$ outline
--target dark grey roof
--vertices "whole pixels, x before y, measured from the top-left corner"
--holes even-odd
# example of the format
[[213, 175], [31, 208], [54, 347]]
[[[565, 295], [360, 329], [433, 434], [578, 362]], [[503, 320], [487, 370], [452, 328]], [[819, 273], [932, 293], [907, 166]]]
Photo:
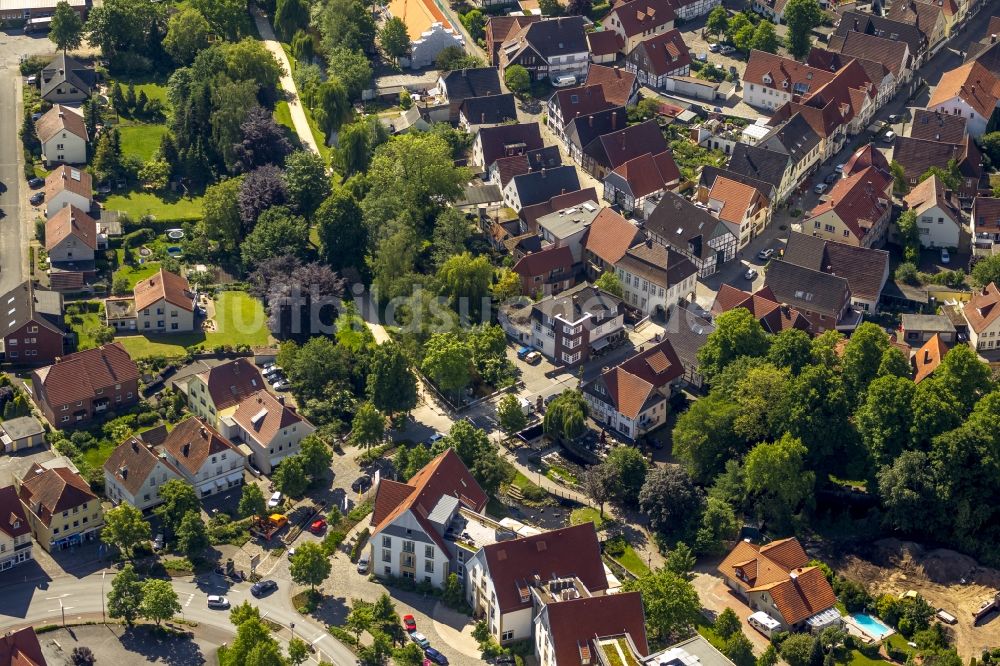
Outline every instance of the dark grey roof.
[[514, 95], [510, 93], [505, 94], [466, 98], [461, 104], [460, 111], [470, 124], [497, 124], [517, 119]]
[[675, 306], [670, 309], [670, 313], [664, 328], [664, 336], [672, 345], [686, 371], [693, 372], [697, 371], [698, 365], [697, 352], [705, 343], [709, 334], [716, 329], [709, 319], [701, 317], [693, 311], [680, 306]]
[[845, 278], [854, 297], [878, 302], [888, 276], [889, 254], [883, 250], [853, 246], [804, 234], [791, 232], [782, 258], [785, 262]]
[[589, 51], [585, 33], [586, 23], [584, 18], [580, 16], [569, 16], [535, 22], [526, 27], [524, 35], [526, 41], [543, 57], [547, 59], [558, 56]]
[[813, 311], [836, 318], [840, 316], [842, 310], [850, 295], [848, 282], [845, 278], [810, 269], [782, 260], [774, 260], [768, 266], [765, 278], [765, 286], [770, 288], [779, 302], [787, 304], [802, 311]]
[[57, 333], [64, 334], [62, 296], [58, 292], [38, 290], [29, 281], [25, 281], [0, 297], [0, 307], [4, 308], [0, 316], [0, 337], [4, 337], [15, 331], [29, 321], [33, 321]]
[[96, 82], [96, 72], [92, 69], [86, 67], [71, 57], [60, 53], [42, 70], [41, 94], [43, 98], [63, 83], [68, 83], [89, 96]]
[[480, 185], [469, 185], [465, 186], [463, 196], [460, 200], [455, 202], [455, 206], [468, 206], [500, 202], [503, 198], [499, 187], [495, 184], [484, 184]]
[[648, 120], [598, 137], [585, 147], [584, 152], [596, 162], [610, 170], [614, 169], [634, 158], [650, 153], [655, 155], [668, 150], [668, 145], [656, 121]]
[[654, 284], [666, 287], [673, 286], [682, 282], [689, 277], [697, 273], [697, 269], [688, 258], [672, 249], [655, 242], [648, 240], [629, 249], [616, 265], [631, 273], [640, 276]]
[[538, 122], [480, 128], [478, 139], [481, 145], [484, 161], [484, 167], [489, 168], [498, 158], [521, 154], [542, 148], [544, 144], [542, 140]]
[[517, 191], [521, 206], [523, 207], [547, 201], [553, 197], [562, 193], [576, 191], [581, 188], [575, 166], [567, 165], [550, 169], [544, 169], [516, 176], [512, 180]]
[[901, 314], [901, 326], [903, 330], [911, 330], [933, 332], [955, 333], [955, 327], [947, 316], [934, 314], [930, 315], [924, 314]]
[[19, 440], [44, 433], [43, 427], [38, 420], [31, 416], [25, 416], [6, 420], [2, 424], [3, 431], [13, 440]]
[[747, 185], [756, 189], [769, 201], [773, 199], [776, 190], [776, 186], [740, 172], [733, 171], [729, 169], [717, 167], [713, 165], [704, 165], [700, 176], [699, 185], [700, 186], [710, 190], [715, 180], [719, 175], [732, 180]]
[[956, 144], [960, 143], [966, 132], [967, 121], [964, 117], [923, 109], [915, 109], [910, 131], [910, 137], [920, 139]]
[[608, 315], [617, 314], [623, 307], [622, 299], [587, 283], [582, 283], [557, 295], [546, 297], [532, 306], [532, 318], [539, 319], [542, 314], [552, 317], [559, 316], [570, 321], [575, 321], [585, 314], [590, 313], [600, 320], [605, 319]]
[[450, 102], [459, 102], [470, 98], [496, 95], [500, 95], [502, 91], [498, 70], [493, 67], [483, 67], [457, 70], [449, 72], [443, 76], [443, 82], [446, 94]]
[[529, 170], [533, 171], [543, 169], [549, 169], [562, 165], [561, 155], [557, 146], [546, 146], [540, 149], [529, 151], [526, 156], [528, 162]]
[[747, 144], [737, 143], [728, 166], [729, 171], [744, 175], [769, 184], [775, 188], [779, 188], [784, 176], [789, 160], [789, 155], [759, 146], [751, 146]]
[[649, 215], [644, 225], [645, 229], [682, 253], [690, 252], [701, 259], [708, 258], [717, 251], [709, 245], [708, 241], [718, 236], [721, 232], [731, 233], [723, 222], [714, 217], [709, 211], [692, 203], [673, 192], [665, 192], [662, 199]]
[[614, 107], [588, 115], [575, 117], [567, 124], [565, 130], [567, 141], [581, 151], [598, 137], [624, 127], [627, 122], [627, 113], [625, 107]]
[[779, 152], [785, 152], [791, 157], [794, 163], [802, 161], [820, 142], [820, 138], [800, 113], [795, 113], [787, 122], [773, 130], [760, 140], [758, 145]]
[[916, 57], [926, 47], [927, 39], [915, 25], [905, 23], [863, 12], [848, 11], [843, 13], [835, 34], [843, 36], [852, 31], [859, 32], [908, 43], [911, 57]]
[[988, 34], [985, 39], [979, 43], [970, 46], [966, 58], [966, 63], [973, 60], [977, 61], [996, 76], [1000, 76], [1000, 38], [995, 42], [991, 42], [992, 36]]

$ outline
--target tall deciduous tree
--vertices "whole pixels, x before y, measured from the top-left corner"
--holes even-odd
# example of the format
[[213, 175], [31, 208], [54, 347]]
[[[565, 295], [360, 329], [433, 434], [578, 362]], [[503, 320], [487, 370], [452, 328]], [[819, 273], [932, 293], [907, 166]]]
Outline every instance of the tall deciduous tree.
[[295, 498], [301, 497], [307, 489], [309, 484], [309, 479], [306, 473], [304, 461], [300, 455], [293, 455], [282, 460], [273, 474], [272, 479], [276, 488], [286, 495]]
[[379, 45], [384, 53], [391, 59], [397, 59], [407, 55], [410, 50], [410, 40], [405, 23], [399, 17], [394, 17], [386, 21], [378, 35]]
[[352, 422], [351, 439], [354, 444], [367, 449], [383, 440], [385, 433], [385, 418], [379, 410], [370, 402], [364, 402], [358, 408]]
[[728, 12], [724, 6], [720, 5], [714, 8], [709, 14], [706, 23], [705, 28], [708, 33], [718, 36], [726, 32], [728, 27], [729, 20], [729, 16]]
[[593, 284], [595, 286], [620, 298], [624, 297], [624, 290], [622, 284], [617, 275], [612, 271], [604, 271]]
[[679, 416], [673, 431], [673, 452], [696, 481], [702, 484], [708, 484], [722, 471], [726, 462], [742, 453], [746, 445], [734, 432], [734, 424], [740, 410], [737, 405], [718, 394], [711, 393], [706, 397], [696, 401]]
[[722, 499], [715, 497], [709, 497], [706, 502], [695, 544], [696, 551], [703, 554], [718, 555], [725, 551], [727, 544], [735, 540], [738, 536], [741, 523], [732, 507]]
[[287, 156], [292, 152], [292, 147], [285, 134], [284, 128], [275, 121], [270, 111], [259, 106], [254, 106], [249, 111], [240, 126], [240, 139], [233, 147], [236, 168], [240, 171], [246, 172], [268, 164], [283, 165]]
[[516, 395], [508, 393], [502, 397], [498, 403], [496, 408], [498, 420], [502, 430], [508, 437], [512, 437], [527, 426], [527, 418], [522, 409], [520, 401]]
[[855, 416], [859, 433], [875, 465], [881, 467], [892, 463], [909, 444], [911, 423], [913, 414], [912, 402], [916, 387], [909, 379], [892, 376], [885, 376], [874, 379], [869, 386], [865, 400], [859, 408]]
[[743, 308], [737, 308], [724, 313], [717, 318], [715, 330], [709, 334], [705, 344], [698, 352], [699, 369], [709, 382], [731, 362], [741, 356], [762, 356], [767, 353], [769, 346], [767, 335], [760, 323], [749, 311]]
[[842, 366], [845, 388], [853, 399], [852, 402], [856, 403], [862, 400], [870, 382], [875, 378], [884, 352], [890, 346], [888, 337], [881, 327], [871, 322], [862, 322], [854, 332], [845, 347], [842, 359]]
[[215, 33], [231, 41], [237, 41], [250, 33], [249, 16], [246, 0], [192, 0], [191, 5], [203, 14], [212, 27]]
[[291, 41], [296, 32], [309, 28], [309, 3], [304, 0], [277, 0], [274, 18], [274, 28], [283, 41]]
[[130, 504], [123, 502], [117, 506], [106, 511], [104, 519], [105, 523], [101, 533], [101, 540], [108, 544], [116, 546], [127, 559], [131, 559], [135, 546], [149, 540], [151, 535], [150, 524], [142, 517], [142, 512]]
[[644, 514], [648, 517], [652, 528], [671, 539], [685, 539], [694, 535], [699, 524], [705, 501], [703, 492], [694, 484], [693, 480], [681, 466], [677, 465], [652, 468], [647, 474], [638, 496], [639, 505]]
[[186, 555], [191, 558], [199, 556], [204, 550], [210, 546], [210, 540], [207, 528], [199, 512], [190, 510], [181, 521], [176, 534], [177, 546]]
[[78, 49], [82, 42], [83, 34], [83, 23], [78, 13], [64, 0], [60, 0], [57, 4], [50, 23], [49, 38], [64, 54], [69, 50]]
[[341, 187], [337, 187], [320, 205], [313, 218], [318, 231], [322, 256], [332, 267], [339, 270], [348, 267], [361, 267], [364, 262], [364, 254], [368, 241], [367, 231], [362, 221], [361, 209], [357, 201], [349, 191]]
[[469, 351], [467, 345], [453, 332], [435, 333], [425, 345], [425, 353], [421, 368], [426, 375], [443, 391], [454, 393], [464, 388], [471, 381]]
[[627, 581], [624, 586], [627, 591], [639, 591], [642, 597], [648, 633], [658, 643], [669, 644], [689, 634], [694, 626], [699, 622], [701, 605], [697, 593], [688, 581], [667, 569], [661, 569], [643, 575], [637, 579]]
[[90, 10], [87, 21], [84, 27], [90, 44], [101, 49], [103, 55], [108, 58], [130, 51], [141, 54], [149, 53], [153, 43], [151, 36], [161, 28], [164, 10], [162, 6], [143, 0], [109, 0]]
[[395, 414], [409, 412], [417, 405], [417, 383], [408, 360], [399, 346], [390, 342], [376, 347], [372, 356], [367, 383], [367, 390], [369, 397], [376, 408], [391, 417]]
[[199, 53], [209, 47], [211, 28], [204, 16], [197, 10], [188, 6], [184, 6], [171, 16], [168, 22], [167, 32], [163, 44], [165, 50], [179, 66], [186, 66], [191, 64]]
[[[347, 98], [352, 101], [359, 99], [363, 90], [369, 87], [371, 83], [373, 70], [370, 62], [362, 49], [348, 46], [344, 43], [340, 43], [329, 49], [327, 57], [328, 65], [328, 72], [338, 78], [345, 88]], [[354, 2], [357, 0], [344, 0], [348, 2]], [[333, 0], [340, 3], [341, 0]]]
[[811, 31], [821, 23], [824, 16], [817, 0], [789, 0], [785, 8], [783, 16], [784, 21], [788, 27], [787, 46], [791, 55], [797, 59], [802, 59], [807, 55], [811, 47]]
[[293, 581], [302, 585], [309, 585], [313, 591], [317, 585], [322, 584], [330, 574], [331, 564], [329, 559], [319, 544], [310, 542], [297, 547], [295, 554], [291, 556], [290, 561], [289, 573]]
[[441, 266], [454, 256], [462, 254], [466, 248], [466, 242], [471, 235], [470, 224], [464, 213], [457, 209], [449, 207], [442, 211], [436, 218], [432, 235], [433, 256], [436, 265]]
[[586, 471], [582, 480], [583, 489], [589, 498], [598, 504], [601, 519], [604, 517], [604, 507], [607, 502], [614, 499], [618, 478], [616, 469], [604, 463], [592, 466]]
[[261, 213], [252, 231], [245, 237], [241, 247], [241, 253], [244, 264], [249, 267], [255, 267], [272, 258], [289, 255], [301, 258], [305, 256], [309, 243], [309, 226], [303, 218], [293, 214], [286, 206], [274, 206]]
[[530, 76], [527, 70], [521, 65], [511, 65], [506, 68], [504, 72], [504, 80], [507, 87], [510, 91], [517, 95], [522, 95], [530, 90], [531, 82]]
[[238, 508], [239, 514], [244, 517], [249, 517], [253, 516], [263, 519], [267, 514], [266, 501], [260, 487], [255, 484], [244, 484]]
[[780, 44], [780, 40], [777, 35], [773, 24], [767, 20], [763, 20], [754, 28], [753, 36], [750, 43], [750, 48], [771, 53], [776, 53]]
[[647, 479], [648, 467], [645, 458], [637, 448], [626, 445], [622, 445], [613, 449], [606, 458], [604, 464], [614, 471], [615, 480], [614, 489], [614, 498], [617, 503], [623, 506], [630, 506], [640, 501], [641, 492]]
[[300, 444], [300, 451], [297, 455], [301, 458], [305, 473], [314, 478], [321, 478], [328, 472], [332, 461], [332, 453], [328, 445], [315, 433], [304, 438]]
[[437, 276], [441, 286], [441, 294], [450, 298], [453, 306], [460, 312], [471, 312], [474, 316], [481, 312], [483, 298], [488, 296], [494, 269], [484, 254], [474, 258], [470, 253], [466, 252], [447, 259], [440, 267]]
[[143, 583], [143, 596], [139, 611], [142, 617], [154, 620], [157, 625], [161, 624], [163, 620], [169, 620], [177, 613], [181, 611], [181, 606], [176, 592], [169, 581], [158, 579], [149, 579]]
[[815, 478], [814, 473], [805, 469], [806, 448], [800, 440], [786, 434], [778, 442], [758, 444], [747, 454], [743, 468], [746, 491], [754, 498], [758, 513], [765, 517], [779, 529], [786, 529], [790, 526], [793, 515], [807, 504], [812, 495]]
[[243, 180], [241, 176], [221, 181], [208, 187], [203, 198], [203, 209], [202, 226], [207, 237], [218, 242], [222, 248], [228, 251], [234, 251], [243, 236], [243, 228], [238, 199]]
[[550, 403], [543, 418], [543, 431], [551, 437], [565, 441], [572, 440], [582, 435], [586, 428], [586, 418], [588, 411], [586, 402], [578, 390], [566, 390]]
[[253, 229], [262, 213], [273, 206], [282, 205], [287, 201], [287, 192], [281, 170], [274, 165], [268, 164], [248, 173], [243, 179], [237, 199], [245, 235], [249, 234]]
[[164, 502], [154, 510], [159, 517], [170, 535], [175, 534], [183, 519], [188, 512], [201, 510], [197, 494], [192, 486], [184, 480], [172, 479], [160, 486], [160, 497]]
[[326, 164], [321, 156], [309, 150], [300, 150], [290, 154], [285, 161], [285, 178], [287, 194], [299, 213], [311, 220], [313, 215], [317, 209], [331, 193], [331, 182], [326, 170]]
[[114, 578], [111, 583], [111, 588], [108, 594], [107, 605], [108, 616], [112, 618], [119, 618], [124, 620], [127, 626], [131, 626], [139, 615], [139, 611], [143, 595], [143, 585], [136, 574], [132, 564], [128, 562]]

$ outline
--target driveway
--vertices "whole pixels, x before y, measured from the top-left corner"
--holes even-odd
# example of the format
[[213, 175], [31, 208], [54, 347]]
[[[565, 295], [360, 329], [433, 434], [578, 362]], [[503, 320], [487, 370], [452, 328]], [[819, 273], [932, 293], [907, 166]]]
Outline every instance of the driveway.
[[769, 639], [751, 627], [747, 622], [747, 618], [753, 611], [735, 595], [728, 588], [721, 577], [714, 570], [708, 571], [699, 565], [692, 583], [704, 608], [711, 612], [713, 618], [727, 608], [732, 609], [740, 619], [743, 631], [754, 645], [755, 652], [759, 654], [765, 650], [770, 643]]

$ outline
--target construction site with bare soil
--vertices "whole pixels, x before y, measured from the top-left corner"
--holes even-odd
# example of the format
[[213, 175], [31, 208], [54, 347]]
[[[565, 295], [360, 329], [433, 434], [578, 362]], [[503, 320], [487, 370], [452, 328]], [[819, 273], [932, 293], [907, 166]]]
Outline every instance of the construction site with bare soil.
[[900, 596], [911, 590], [918, 592], [933, 608], [943, 610], [956, 618], [957, 622], [948, 629], [963, 660], [980, 656], [983, 650], [1000, 647], [1000, 610], [995, 608], [974, 622], [973, 617], [985, 602], [996, 599], [1000, 586], [1000, 570], [979, 565], [975, 559], [949, 549], [926, 549], [918, 543], [889, 538], [876, 541], [861, 551], [843, 554], [829, 563], [840, 573], [848, 578], [863, 583], [873, 598], [885, 593]]

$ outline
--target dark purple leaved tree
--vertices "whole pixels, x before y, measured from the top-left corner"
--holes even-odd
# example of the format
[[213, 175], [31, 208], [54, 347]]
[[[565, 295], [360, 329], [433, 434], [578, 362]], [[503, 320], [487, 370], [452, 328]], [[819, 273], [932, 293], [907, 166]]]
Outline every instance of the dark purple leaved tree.
[[259, 106], [255, 106], [248, 113], [240, 128], [242, 139], [232, 146], [236, 160], [235, 168], [240, 172], [248, 172], [268, 164], [283, 165], [286, 157], [292, 152], [293, 148], [286, 136], [284, 128], [276, 122], [269, 111]]
[[272, 163], [255, 169], [246, 175], [239, 191], [238, 200], [240, 214], [244, 229], [244, 237], [252, 231], [261, 213], [272, 206], [285, 204], [287, 200], [287, 192], [281, 170]]

